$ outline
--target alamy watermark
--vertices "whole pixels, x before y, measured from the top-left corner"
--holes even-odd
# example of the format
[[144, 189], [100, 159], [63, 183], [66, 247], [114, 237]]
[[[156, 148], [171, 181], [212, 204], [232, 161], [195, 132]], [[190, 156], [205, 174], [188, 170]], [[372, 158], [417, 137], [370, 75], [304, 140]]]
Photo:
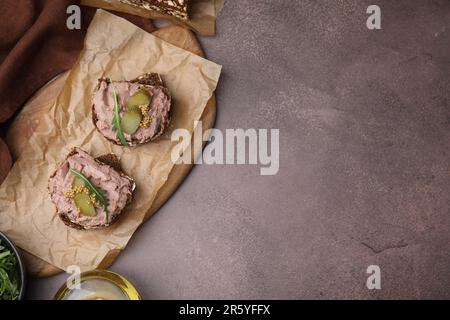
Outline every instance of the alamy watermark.
[[[223, 132], [218, 129], [208, 129], [203, 133], [202, 121], [194, 121], [194, 130], [192, 138], [190, 131], [186, 129], [177, 129], [172, 132], [171, 140], [177, 143], [171, 154], [172, 162], [176, 164], [205, 164], [209, 165], [218, 164], [224, 164], [231, 165], [236, 164], [241, 165], [245, 164], [261, 166], [260, 171], [260, 175], [276, 175], [279, 170], [279, 129], [227, 129]], [[209, 142], [202, 151], [204, 142]]]
[[67, 267], [66, 272], [66, 273], [70, 274], [66, 281], [66, 287], [71, 290], [73, 290], [77, 289], [77, 290], [81, 289], [81, 268], [77, 265], [71, 265]]
[[367, 20], [366, 25], [369, 30], [380, 30], [381, 28], [381, 8], [377, 5], [371, 5], [367, 8], [366, 13], [370, 15]]
[[367, 279], [366, 284], [367, 288], [370, 290], [380, 290], [381, 288], [381, 270], [379, 266], [377, 265], [371, 265], [367, 267], [366, 273], [370, 275]]
[[66, 12], [69, 16], [66, 20], [66, 27], [70, 30], [80, 30], [81, 28], [81, 8], [77, 5], [71, 5], [67, 7]]
[[[366, 281], [366, 285], [367, 289], [372, 290], [381, 290], [381, 268], [377, 265], [371, 265], [367, 267], [366, 272], [369, 275]], [[66, 281], [66, 287], [70, 290], [77, 290], [81, 289], [81, 270], [80, 266], [76, 265], [72, 265], [67, 267], [66, 271], [69, 275]]]
[[[81, 30], [81, 8], [77, 5], [69, 5], [66, 10], [68, 17], [66, 20], [66, 25], [69, 30]], [[366, 13], [370, 15], [366, 21], [366, 25], [369, 30], [381, 30], [381, 10], [380, 6], [376, 5], [371, 5], [367, 7]]]

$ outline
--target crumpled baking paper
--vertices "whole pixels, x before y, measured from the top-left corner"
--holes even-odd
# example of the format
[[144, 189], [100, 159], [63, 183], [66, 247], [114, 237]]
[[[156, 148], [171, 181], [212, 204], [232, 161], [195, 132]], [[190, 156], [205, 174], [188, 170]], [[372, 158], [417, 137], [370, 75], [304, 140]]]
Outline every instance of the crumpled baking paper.
[[[62, 90], [50, 111], [42, 119], [7, 178], [0, 187], [0, 228], [22, 249], [63, 270], [72, 265], [78, 265], [83, 271], [93, 269], [100, 265], [107, 255], [122, 250], [144, 218], [151, 206], [158, 191], [162, 187], [174, 165], [171, 160], [171, 152], [177, 143], [171, 141], [171, 132], [178, 128], [187, 128], [192, 135], [194, 128], [194, 121], [200, 119], [206, 104], [215, 90], [221, 71], [221, 66], [165, 42], [142, 30], [125, 20], [102, 10], [98, 10], [88, 30], [84, 48], [77, 63], [71, 71]], [[76, 145], [95, 156], [113, 152], [120, 158], [124, 171], [136, 181], [137, 186], [133, 200], [116, 223], [106, 229], [88, 231], [76, 230], [66, 226], [56, 214], [47, 189], [48, 179], [68, 153]], [[109, 77], [115, 80], [132, 79], [147, 72], [156, 72], [161, 74], [173, 97], [172, 124], [156, 142], [132, 148], [117, 146], [106, 140], [94, 127], [91, 116], [91, 100], [98, 78]]]
[[190, 19], [187, 21], [154, 11], [123, 3], [117, 0], [82, 0], [81, 2], [83, 5], [117, 11], [131, 14], [151, 19], [166, 19], [185, 26], [200, 35], [209, 36], [215, 35], [215, 24], [217, 16], [224, 5], [224, 0], [191, 0], [190, 11], [189, 9]]

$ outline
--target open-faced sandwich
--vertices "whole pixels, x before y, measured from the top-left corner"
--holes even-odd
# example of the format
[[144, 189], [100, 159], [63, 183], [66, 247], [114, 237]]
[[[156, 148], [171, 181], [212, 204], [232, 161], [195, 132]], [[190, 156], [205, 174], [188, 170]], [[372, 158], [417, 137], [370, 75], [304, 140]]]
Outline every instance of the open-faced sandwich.
[[188, 20], [189, 18], [188, 9], [189, 11], [189, 5], [191, 0], [119, 0], [120, 2], [128, 4], [149, 10], [152, 10], [179, 18], [183, 20]]
[[58, 214], [66, 225], [79, 229], [94, 229], [108, 226], [118, 218], [127, 204], [131, 201], [135, 185], [134, 181], [121, 171], [120, 163], [116, 156], [112, 154], [106, 155], [98, 158], [94, 158], [79, 148], [74, 148], [50, 178], [49, 183], [49, 190], [52, 202], [55, 204]]
[[157, 73], [146, 74], [130, 81], [113, 81], [107, 78], [100, 78], [93, 97], [92, 117], [94, 124], [101, 134], [109, 140], [119, 145], [132, 146], [145, 143], [155, 139], [162, 134], [169, 124], [170, 120], [171, 98], [169, 91], [164, 85], [161, 78]]

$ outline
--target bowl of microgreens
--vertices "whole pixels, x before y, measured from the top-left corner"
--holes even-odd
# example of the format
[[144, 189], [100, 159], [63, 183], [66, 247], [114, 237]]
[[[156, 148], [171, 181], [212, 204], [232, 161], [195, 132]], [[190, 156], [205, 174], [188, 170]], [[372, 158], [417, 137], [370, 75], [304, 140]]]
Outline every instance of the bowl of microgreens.
[[20, 300], [24, 298], [26, 280], [25, 277], [25, 271], [23, 262], [17, 249], [11, 241], [4, 234], [0, 232], [0, 300]]

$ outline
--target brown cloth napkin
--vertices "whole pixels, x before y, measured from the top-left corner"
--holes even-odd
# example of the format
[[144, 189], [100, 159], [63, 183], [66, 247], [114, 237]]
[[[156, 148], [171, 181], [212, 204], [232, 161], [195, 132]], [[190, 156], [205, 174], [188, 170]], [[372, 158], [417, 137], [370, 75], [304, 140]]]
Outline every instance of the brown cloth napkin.
[[[69, 30], [66, 26], [66, 21], [69, 16], [66, 12], [69, 5], [79, 5], [79, 1], [67, 0], [2, 0], [0, 8], [0, 123], [4, 123], [12, 117], [37, 90], [58, 74], [71, 68], [78, 56], [82, 48], [85, 34], [91, 20], [95, 13], [95, 9], [81, 6], [81, 30]], [[11, 158], [7, 147], [0, 137], [0, 183], [4, 180], [11, 166]], [[155, 30], [150, 20], [125, 14], [120, 15], [144, 30], [151, 32]]]

